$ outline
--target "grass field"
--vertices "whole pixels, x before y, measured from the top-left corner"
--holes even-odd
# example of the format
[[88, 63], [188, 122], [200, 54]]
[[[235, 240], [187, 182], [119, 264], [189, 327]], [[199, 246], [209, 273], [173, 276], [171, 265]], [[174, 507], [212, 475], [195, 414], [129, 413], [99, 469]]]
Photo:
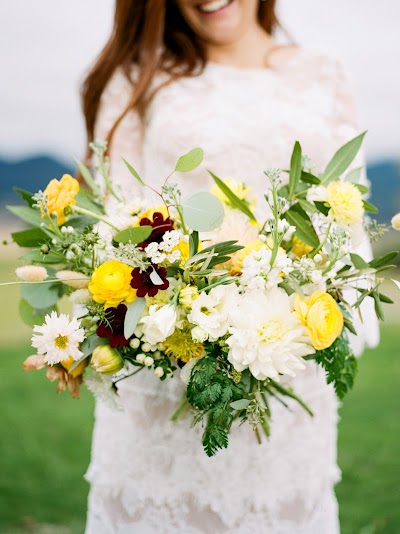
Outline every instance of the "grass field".
[[[25, 532], [37, 532], [51, 534], [76, 534], [83, 533], [88, 486], [82, 478], [89, 460], [93, 404], [91, 397], [84, 391], [80, 402], [63, 395], [54, 395], [54, 385], [46, 381], [42, 373], [22, 373], [21, 363], [25, 355], [29, 353], [29, 344], [25, 343], [9, 348], [3, 348], [0, 353], [0, 374], [2, 378], [0, 424], [2, 435], [0, 446], [0, 533], [15, 534]], [[342, 534], [368, 534], [379, 533], [396, 534], [400, 532], [400, 488], [399, 484], [400, 414], [400, 364], [398, 327], [391, 325], [383, 328], [383, 342], [379, 349], [367, 352], [362, 359], [356, 387], [348, 396], [341, 411], [339, 446], [339, 464], [343, 471], [343, 480], [336, 489], [341, 507]]]

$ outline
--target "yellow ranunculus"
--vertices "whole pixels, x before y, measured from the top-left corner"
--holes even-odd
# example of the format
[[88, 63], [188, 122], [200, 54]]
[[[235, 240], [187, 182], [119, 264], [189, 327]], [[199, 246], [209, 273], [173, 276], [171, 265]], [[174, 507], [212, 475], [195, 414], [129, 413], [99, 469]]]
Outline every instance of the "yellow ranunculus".
[[297, 237], [293, 236], [292, 244], [291, 249], [292, 254], [298, 258], [300, 258], [306, 255], [313, 250], [313, 248], [302, 241]]
[[[228, 178], [223, 181], [239, 199], [246, 201], [249, 205], [251, 209], [255, 209], [256, 204], [256, 200], [254, 197], [250, 197], [251, 191], [252, 193], [252, 188], [247, 186], [244, 182], [238, 182], [230, 178]], [[218, 186], [215, 184], [211, 189], [211, 193], [215, 196], [226, 206], [231, 206], [229, 200]]]
[[105, 374], [113, 374], [121, 370], [124, 365], [124, 362], [118, 351], [112, 348], [108, 345], [102, 345], [95, 348], [92, 355], [91, 361], [91, 365], [95, 371]]
[[68, 372], [71, 376], [75, 378], [81, 375], [84, 371], [88, 363], [87, 359], [84, 360], [80, 363], [70, 372], [69, 370], [75, 362], [75, 360], [71, 357], [66, 360], [61, 360], [61, 364]]
[[131, 275], [133, 268], [116, 260], [110, 260], [96, 268], [92, 275], [92, 279], [88, 287], [93, 296], [93, 300], [98, 303], [104, 303], [104, 308], [115, 307], [124, 302], [131, 303], [136, 297], [136, 291], [132, 288], [130, 284], [132, 276]]
[[[51, 216], [55, 212], [57, 215], [57, 224], [61, 225], [65, 223], [66, 219], [64, 211], [68, 206], [76, 204], [76, 196], [79, 191], [79, 183], [76, 179], [66, 173], [60, 180], [54, 179], [50, 181], [43, 193], [44, 197], [47, 197], [47, 205], [48, 212]], [[43, 209], [42, 211], [42, 217], [45, 216]]]
[[327, 187], [327, 201], [331, 208], [330, 212], [336, 222], [340, 224], [348, 226], [362, 223], [364, 213], [363, 200], [362, 195], [358, 188], [351, 182], [339, 181], [332, 181]]
[[310, 297], [303, 298], [298, 294], [295, 295], [293, 302], [294, 313], [298, 318], [307, 328], [313, 345], [315, 349], [320, 350], [330, 347], [342, 331], [344, 323], [343, 315], [338, 305], [331, 295], [317, 289]]

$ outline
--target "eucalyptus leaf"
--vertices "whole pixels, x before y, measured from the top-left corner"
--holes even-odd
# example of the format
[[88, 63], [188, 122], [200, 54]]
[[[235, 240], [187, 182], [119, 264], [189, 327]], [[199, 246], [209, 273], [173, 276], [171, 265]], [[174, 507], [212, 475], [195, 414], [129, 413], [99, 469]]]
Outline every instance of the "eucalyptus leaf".
[[186, 154], [180, 157], [176, 164], [175, 171], [178, 172], [190, 172], [197, 168], [201, 164], [203, 160], [204, 154], [201, 148], [198, 147], [193, 149]]
[[210, 171], [208, 171], [217, 185], [228, 199], [233, 208], [239, 210], [246, 215], [253, 221], [256, 222], [256, 218], [249, 208], [246, 202], [239, 198], [223, 181]]
[[21, 285], [21, 296], [26, 301], [34, 308], [38, 310], [49, 308], [57, 304], [63, 293], [64, 287], [60, 282], [54, 282], [56, 283], [36, 284], [34, 283]]
[[250, 404], [250, 400], [246, 399], [240, 399], [231, 403], [230, 402], [230, 407], [233, 409], [238, 411], [246, 409], [249, 405]]
[[147, 239], [151, 235], [153, 228], [148, 225], [143, 226], [135, 227], [128, 228], [122, 231], [117, 233], [113, 238], [115, 242], [126, 244], [128, 243], [137, 244], [141, 243]]
[[58, 255], [50, 251], [48, 254], [43, 254], [38, 248], [37, 250], [33, 250], [19, 257], [19, 259], [35, 263], [50, 264], [63, 264], [66, 260]]
[[143, 186], [145, 186], [145, 182], [142, 179], [138, 173], [131, 164], [127, 162], [124, 158], [122, 158], [125, 164], [129, 171], [139, 183]]
[[302, 171], [302, 151], [300, 143], [296, 140], [293, 150], [291, 158], [290, 166], [289, 183], [289, 197], [293, 196], [300, 178]]
[[338, 150], [328, 164], [321, 177], [322, 183], [327, 183], [340, 177], [350, 165], [359, 151], [366, 132], [362, 133], [347, 143]]
[[96, 347], [105, 344], [105, 340], [95, 334], [93, 334], [85, 339], [81, 344], [80, 346], [80, 350], [82, 351], [84, 356], [80, 359], [84, 359], [89, 356], [90, 356]]
[[190, 197], [182, 204], [183, 214], [185, 222], [192, 230], [202, 232], [207, 232], [219, 227], [222, 225], [224, 218], [224, 208], [221, 202], [213, 194], [206, 192], [198, 192]]
[[136, 298], [133, 302], [129, 304], [126, 314], [124, 324], [124, 336], [127, 340], [132, 336], [135, 330], [145, 308], [146, 304], [145, 298]]
[[22, 320], [27, 325], [32, 327], [36, 325], [41, 326], [44, 322], [46, 314], [50, 314], [52, 310], [56, 310], [56, 305], [46, 309], [38, 309], [31, 306], [28, 301], [24, 299], [20, 299], [19, 306], [19, 313]]

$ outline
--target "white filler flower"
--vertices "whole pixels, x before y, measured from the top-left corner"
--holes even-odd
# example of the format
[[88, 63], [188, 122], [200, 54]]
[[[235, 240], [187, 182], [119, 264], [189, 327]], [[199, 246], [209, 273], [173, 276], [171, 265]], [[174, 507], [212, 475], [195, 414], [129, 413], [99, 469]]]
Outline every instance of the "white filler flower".
[[279, 288], [273, 288], [266, 292], [258, 291], [249, 291], [242, 296], [239, 306], [231, 315], [232, 325], [230, 329], [231, 336], [226, 340], [230, 348], [228, 359], [239, 373], [248, 367], [254, 377], [260, 380], [268, 378], [276, 378], [281, 374], [295, 376], [295, 371], [306, 368], [302, 357], [314, 352], [305, 328], [291, 312], [290, 300], [285, 291]]
[[215, 341], [226, 334], [230, 325], [230, 314], [237, 304], [239, 296], [238, 289], [234, 283], [227, 285], [220, 285], [214, 288], [207, 294], [203, 291], [200, 295], [193, 303], [191, 312], [188, 316], [188, 320], [192, 323], [200, 327], [207, 335], [210, 341]]
[[81, 326], [80, 322], [77, 318], [73, 318], [71, 322], [68, 316], [64, 314], [58, 316], [56, 312], [52, 310], [51, 315], [46, 315], [45, 322], [42, 326], [34, 326], [33, 332], [37, 332], [32, 337], [32, 346], [37, 349], [38, 353], [45, 356], [44, 361], [48, 364], [52, 365], [68, 359], [71, 357], [76, 361], [84, 355], [79, 349], [79, 344], [84, 340], [85, 336], [84, 330]]

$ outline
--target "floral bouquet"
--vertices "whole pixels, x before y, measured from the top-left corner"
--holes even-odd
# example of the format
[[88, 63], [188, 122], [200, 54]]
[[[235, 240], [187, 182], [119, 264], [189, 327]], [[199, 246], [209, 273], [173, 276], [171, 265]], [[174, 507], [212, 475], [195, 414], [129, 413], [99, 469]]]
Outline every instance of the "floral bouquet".
[[[102, 191], [88, 167], [77, 161], [86, 188], [70, 175], [50, 181], [45, 190], [34, 194], [17, 190], [27, 205], [8, 208], [31, 227], [11, 234], [15, 243], [30, 250], [21, 257], [28, 265], [15, 269], [21, 286], [21, 318], [33, 327], [32, 345], [37, 352], [23, 363], [26, 370], [45, 368], [49, 379], [58, 381], [57, 392], [67, 389], [77, 398], [82, 381], [99, 397], [117, 401], [119, 382], [140, 372], [152, 372], [162, 382], [168, 380], [183, 380], [185, 394], [172, 419], [190, 410], [196, 423], [204, 425], [202, 441], [206, 454], [212, 457], [218, 449], [227, 447], [229, 431], [235, 421], [252, 425], [258, 440], [270, 434], [270, 398], [291, 398], [313, 414], [291, 388], [289, 379], [306, 368], [305, 360], [313, 360], [325, 369], [327, 378], [341, 399], [352, 386], [358, 366], [346, 332], [355, 333], [352, 318], [365, 298], [373, 298], [378, 319], [383, 319], [382, 302], [392, 302], [379, 291], [383, 273], [398, 253], [394, 252], [369, 262], [349, 251], [366, 228], [370, 235], [380, 235], [384, 229], [375, 223], [366, 223], [365, 212], [376, 212], [376, 208], [363, 198], [369, 189], [359, 183], [361, 168], [346, 172], [361, 147], [363, 133], [338, 150], [321, 175], [315, 175], [298, 142], [294, 146], [289, 170], [273, 169], [266, 171], [266, 188], [261, 221], [254, 214], [255, 200], [246, 184], [222, 179], [210, 172], [215, 184], [211, 192], [199, 192], [185, 199], [171, 179], [175, 172], [190, 172], [200, 165], [204, 154], [199, 147], [181, 157], [160, 190], [160, 206], [142, 206], [140, 199], [129, 205], [122, 203], [110, 180], [106, 146], [100, 142], [92, 143], [97, 172], [102, 174], [105, 186]], [[74, 318], [58, 312], [57, 305], [65, 296], [74, 306]], [[144, 187], [149, 187], [129, 163], [124, 161], [133, 177]], [[108, 207], [110, 197], [114, 199], [112, 211]]]

